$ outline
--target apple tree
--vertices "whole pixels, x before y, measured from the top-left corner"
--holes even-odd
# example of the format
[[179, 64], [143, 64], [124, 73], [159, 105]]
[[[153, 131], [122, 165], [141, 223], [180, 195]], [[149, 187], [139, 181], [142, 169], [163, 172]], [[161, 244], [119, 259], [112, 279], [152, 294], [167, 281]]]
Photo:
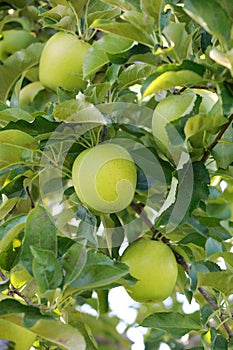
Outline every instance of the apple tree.
[[[158, 350], [163, 343], [170, 349], [220, 350], [233, 349], [233, 74], [233, 2], [227, 0], [1, 0], [0, 5], [0, 272], [0, 349], [99, 350], [130, 349], [132, 344], [128, 330], [141, 326], [145, 350]], [[136, 320], [118, 329], [123, 320], [113, 313], [110, 303], [112, 292], [124, 288], [135, 301]], [[184, 299], [191, 305], [195, 301], [198, 307], [188, 313], [183, 306]], [[120, 293], [117, 307], [123, 308]]]

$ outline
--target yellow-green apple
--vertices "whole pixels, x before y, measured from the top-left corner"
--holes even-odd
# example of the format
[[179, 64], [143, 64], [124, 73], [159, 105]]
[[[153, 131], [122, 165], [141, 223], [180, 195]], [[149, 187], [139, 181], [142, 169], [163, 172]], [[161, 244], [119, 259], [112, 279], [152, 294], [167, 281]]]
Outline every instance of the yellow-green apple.
[[142, 302], [160, 302], [166, 299], [172, 292], [176, 283], [178, 270], [176, 260], [172, 251], [166, 244], [160, 241], [157, 241], [142, 237], [130, 244], [122, 254], [121, 261], [129, 266], [129, 270], [132, 277], [138, 280], [134, 285], [128, 285], [126, 289], [128, 293], [135, 301]]
[[86, 82], [83, 80], [82, 67], [84, 58], [91, 45], [81, 40], [76, 36], [70, 33], [66, 33], [61, 31], [53, 35], [47, 42], [42, 52], [39, 65], [39, 79], [44, 86], [56, 91], [57, 87], [60, 87], [68, 90], [77, 89], [82, 89], [86, 86]]
[[35, 36], [31, 33], [27, 31], [23, 30], [10, 29], [10, 30], [3, 31], [0, 35], [0, 60], [4, 62], [10, 55], [17, 51], [21, 49], [25, 49], [28, 46], [35, 41]]
[[72, 172], [72, 177], [75, 190], [81, 202], [89, 208], [98, 213], [109, 213], [118, 212], [126, 208], [131, 202], [134, 196], [136, 185], [136, 181], [137, 177], [135, 164], [129, 152], [120, 145], [111, 143], [104, 143], [83, 151], [76, 159], [73, 165]]

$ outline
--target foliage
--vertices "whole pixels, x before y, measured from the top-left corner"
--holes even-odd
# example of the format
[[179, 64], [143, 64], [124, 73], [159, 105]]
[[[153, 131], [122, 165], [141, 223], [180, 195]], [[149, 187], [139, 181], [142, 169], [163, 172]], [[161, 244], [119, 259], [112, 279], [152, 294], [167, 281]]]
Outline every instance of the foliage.
[[[0, 66], [0, 282], [0, 349], [25, 349], [33, 345], [35, 349], [100, 350], [129, 349], [131, 345], [127, 330], [140, 324], [144, 329], [145, 350], [159, 349], [160, 344], [165, 343], [172, 349], [233, 349], [232, 305], [233, 301], [233, 202], [233, 2], [225, 0], [120, 0], [56, 0], [6, 0], [0, 2], [0, 30], [21, 29], [33, 33], [36, 42], [11, 54]], [[111, 314], [108, 293], [116, 287], [135, 283], [127, 266], [119, 260], [126, 241], [130, 243], [142, 235], [160, 239], [171, 247], [180, 266], [176, 286], [168, 302], [153, 304], [136, 304], [137, 317], [120, 335], [116, 329], [121, 320]], [[128, 149], [137, 166], [137, 186], [132, 204], [121, 212], [98, 215], [81, 204], [72, 184], [72, 163], [83, 150], [101, 142], [114, 142]], [[83, 61], [83, 77], [87, 83], [83, 90], [41, 89], [26, 106], [20, 106], [20, 91], [29, 84], [38, 80], [38, 69], [41, 53], [46, 41], [59, 30], [75, 34], [91, 46]], [[199, 310], [186, 315], [178, 298], [181, 294], [191, 303], [194, 299], [199, 305]], [[173, 102], [165, 108], [177, 109], [176, 114], [158, 107], [167, 98]], [[97, 316], [83, 312], [85, 306], [89, 307]], [[22, 339], [31, 339], [30, 344], [22, 345]]]

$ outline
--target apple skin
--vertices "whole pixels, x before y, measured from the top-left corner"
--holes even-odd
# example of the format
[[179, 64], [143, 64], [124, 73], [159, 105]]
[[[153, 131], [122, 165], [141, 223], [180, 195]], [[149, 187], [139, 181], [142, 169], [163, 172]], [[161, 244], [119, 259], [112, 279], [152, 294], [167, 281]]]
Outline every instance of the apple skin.
[[151, 240], [147, 238], [140, 238], [129, 245], [123, 253], [121, 260], [124, 263], [129, 266], [129, 270], [131, 275], [138, 280], [135, 285], [129, 286], [126, 287], [127, 292], [135, 301], [148, 303], [152, 302], [156, 303], [165, 300], [173, 291], [177, 278], [178, 270], [176, 260], [172, 251], [167, 245], [160, 241]]
[[60, 87], [68, 90], [77, 89], [81, 90], [86, 86], [86, 82], [82, 78], [82, 67], [84, 58], [91, 45], [80, 40], [74, 35], [70, 33], [58, 32], [51, 37], [47, 42], [42, 52], [39, 65], [39, 79], [44, 86], [56, 91], [57, 87]]
[[106, 143], [104, 144], [100, 144], [90, 149], [83, 151], [76, 159], [73, 165], [72, 172], [72, 177], [75, 190], [81, 202], [96, 213], [109, 213], [118, 212], [126, 208], [131, 202], [134, 196], [137, 178], [136, 167], [128, 151], [119, 145], [115, 144]]
[[3, 63], [10, 55], [19, 50], [24, 49], [35, 41], [35, 39], [34, 35], [29, 32], [22, 30], [10, 29], [12, 30], [7, 30], [2, 32], [3, 37], [2, 38], [0, 42], [0, 59]]
[[35, 97], [40, 91], [44, 89], [44, 87], [41, 83], [40, 81], [35, 81], [23, 87], [19, 94], [19, 104], [20, 108], [23, 108], [32, 103]]

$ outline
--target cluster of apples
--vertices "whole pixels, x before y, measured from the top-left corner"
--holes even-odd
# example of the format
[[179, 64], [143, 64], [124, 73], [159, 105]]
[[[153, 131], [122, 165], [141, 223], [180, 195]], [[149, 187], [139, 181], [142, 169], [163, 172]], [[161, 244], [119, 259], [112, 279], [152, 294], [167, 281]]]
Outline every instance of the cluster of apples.
[[[133, 158], [127, 150], [118, 144], [110, 143], [103, 143], [82, 152], [75, 160], [72, 170], [72, 176], [74, 187], [80, 201], [94, 213], [98, 215], [120, 212], [128, 207], [134, 198], [137, 180], [137, 170]], [[140, 302], [161, 302], [169, 296], [174, 288], [178, 272], [176, 260], [172, 251], [167, 245], [160, 241], [151, 240], [143, 237], [130, 244], [121, 257], [121, 261], [129, 266], [130, 274], [137, 280], [135, 284], [126, 286], [126, 290], [133, 299]], [[53, 35], [46, 43], [41, 56], [39, 66], [39, 80], [28, 85], [21, 90], [21, 106], [30, 103], [36, 94], [45, 87], [55, 90], [59, 87], [66, 89], [84, 89], [86, 83], [83, 79], [82, 70], [84, 58], [91, 46], [73, 34], [61, 31]], [[200, 91], [192, 91], [179, 96], [170, 96], [159, 103], [155, 110], [152, 122], [152, 130], [155, 137], [159, 136], [159, 145], [163, 151], [169, 141], [166, 131], [167, 124], [178, 116], [188, 113], [188, 109], [192, 108], [196, 98]], [[0, 58], [3, 62], [8, 56], [19, 49], [17, 45], [20, 41], [21, 48], [26, 47], [35, 40], [32, 35], [21, 30], [9, 30], [3, 33], [5, 39], [0, 42]], [[202, 108], [207, 109], [206, 105], [212, 106], [214, 102], [213, 96], [204, 96]]]

